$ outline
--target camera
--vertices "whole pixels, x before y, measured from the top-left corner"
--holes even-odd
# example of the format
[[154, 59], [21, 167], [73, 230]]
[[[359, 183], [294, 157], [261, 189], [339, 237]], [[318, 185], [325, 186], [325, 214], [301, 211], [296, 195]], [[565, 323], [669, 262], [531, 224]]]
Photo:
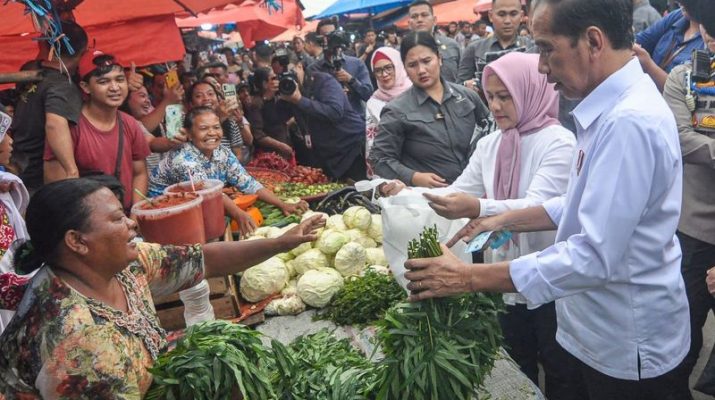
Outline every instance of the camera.
[[502, 57], [503, 56], [512, 52], [526, 52], [526, 47], [517, 47], [500, 51], [488, 52], [484, 54], [484, 59], [480, 58], [477, 62], [477, 70], [475, 74], [475, 82], [476, 84], [481, 90], [482, 86], [482, 77], [484, 69], [486, 65]]
[[344, 60], [343, 51], [350, 46], [350, 39], [348, 34], [342, 30], [336, 30], [325, 36], [319, 36], [318, 40], [324, 43], [325, 60], [333, 71], [338, 71], [344, 66]]
[[287, 70], [290, 62], [290, 58], [287, 50], [283, 48], [278, 48], [275, 53], [274, 60], [282, 67], [282, 72], [277, 77], [279, 84], [278, 88], [281, 95], [290, 95], [294, 93], [297, 88], [297, 75], [292, 71]]

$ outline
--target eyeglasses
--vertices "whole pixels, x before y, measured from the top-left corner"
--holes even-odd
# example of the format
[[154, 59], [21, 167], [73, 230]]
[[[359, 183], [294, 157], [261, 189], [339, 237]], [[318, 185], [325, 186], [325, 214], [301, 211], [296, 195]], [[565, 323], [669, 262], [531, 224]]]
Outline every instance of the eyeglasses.
[[392, 74], [395, 70], [395, 69], [394, 65], [390, 64], [380, 68], [375, 68], [373, 69], [373, 73], [377, 76], [381, 76], [386, 75], [388, 76]]

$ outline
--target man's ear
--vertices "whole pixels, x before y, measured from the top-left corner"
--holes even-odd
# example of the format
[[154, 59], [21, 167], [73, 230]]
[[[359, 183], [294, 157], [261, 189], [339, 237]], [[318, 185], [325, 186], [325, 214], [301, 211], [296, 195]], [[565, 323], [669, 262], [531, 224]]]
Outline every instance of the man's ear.
[[90, 93], [89, 87], [89, 83], [83, 80], [82, 79], [79, 83], [79, 85], [81, 89], [85, 94], [89, 95]]
[[604, 32], [598, 27], [593, 26], [586, 29], [586, 33], [585, 33], [590, 55], [594, 55], [601, 52], [605, 45], [607, 38]]

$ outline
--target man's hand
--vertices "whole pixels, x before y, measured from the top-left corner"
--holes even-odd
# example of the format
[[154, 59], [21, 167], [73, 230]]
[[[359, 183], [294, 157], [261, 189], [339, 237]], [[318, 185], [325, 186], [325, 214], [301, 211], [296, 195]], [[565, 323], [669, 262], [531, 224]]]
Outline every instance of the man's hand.
[[441, 177], [435, 174], [431, 173], [427, 173], [415, 172], [412, 178], [412, 185], [414, 186], [430, 188], [438, 188], [447, 187], [448, 185], [445, 180]]
[[480, 91], [476, 83], [476, 81], [475, 79], [471, 79], [471, 80], [464, 81], [463, 85], [469, 89], [473, 90], [478, 93], [480, 93]]
[[714, 296], [715, 296], [715, 266], [707, 270], [706, 281], [709, 293]]
[[176, 145], [181, 145], [187, 142], [188, 142], [188, 134], [186, 129], [182, 127], [179, 132], [178, 134], [174, 135], [172, 139], [170, 139], [171, 142]]
[[387, 196], [392, 196], [396, 195], [406, 188], [406, 185], [401, 181], [397, 180], [393, 180], [393, 181], [385, 183], [379, 186], [379, 190], [382, 195]]
[[0, 184], [0, 193], [7, 193], [11, 192], [17, 188], [17, 183], [14, 181], [1, 181]]
[[409, 301], [417, 301], [437, 297], [445, 297], [471, 292], [469, 271], [470, 267], [457, 258], [446, 246], [441, 245], [443, 255], [439, 257], [407, 260], [404, 267], [408, 270], [404, 277], [411, 281], [407, 286], [411, 293]]
[[287, 251], [296, 247], [303, 243], [317, 240], [317, 230], [325, 226], [326, 221], [321, 214], [309, 218], [302, 222], [279, 237]]
[[348, 72], [341, 68], [341, 69], [335, 72], [335, 76], [339, 82], [346, 84], [353, 78]]
[[634, 44], [632, 49], [633, 51], [633, 55], [637, 57], [640, 63], [642, 68], [647, 71], [651, 66], [654, 61], [652, 59], [649, 53], [638, 44]]
[[471, 218], [477, 218], [480, 213], [480, 202], [477, 197], [464, 193], [453, 193], [446, 196], [439, 196], [426, 193], [422, 195], [430, 201], [429, 206], [439, 215], [448, 219]]
[[288, 102], [293, 104], [297, 104], [300, 100], [302, 96], [298, 87], [296, 87], [296, 90], [290, 95], [285, 95], [281, 94], [279, 97], [280, 99]]
[[128, 87], [130, 91], [135, 91], [140, 89], [143, 85], [144, 81], [142, 75], [136, 72], [136, 66], [134, 62], [132, 62], [131, 67], [127, 75], [127, 79]]
[[172, 88], [165, 85], [163, 91], [163, 98], [167, 103], [165, 104], [179, 104], [183, 102], [185, 91], [183, 85], [179, 84]]
[[456, 233], [446, 244], [446, 246], [451, 248], [459, 241], [469, 242], [470, 241], [479, 234], [486, 231], [496, 231], [501, 230], [502, 226], [498, 215], [488, 217], [476, 218], [472, 220]]

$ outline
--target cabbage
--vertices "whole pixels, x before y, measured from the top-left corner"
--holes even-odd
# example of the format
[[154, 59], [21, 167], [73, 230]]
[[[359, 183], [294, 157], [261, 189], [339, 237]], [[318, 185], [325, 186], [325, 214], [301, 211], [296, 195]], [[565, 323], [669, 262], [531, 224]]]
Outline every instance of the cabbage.
[[320, 236], [316, 243], [315, 247], [324, 253], [329, 255], [337, 253], [337, 252], [344, 244], [348, 242], [348, 237], [342, 233], [335, 231], [331, 229], [326, 229]]
[[367, 260], [367, 254], [364, 247], [357, 243], [352, 242], [345, 245], [336, 253], [335, 262], [335, 269], [344, 276], [359, 275], [364, 268]]
[[348, 229], [344, 222], [343, 217], [344, 216], [337, 214], [339, 215], [334, 215], [329, 217], [326, 223], [326, 228], [329, 229], [342, 232], [342, 231], [346, 231]]
[[307, 271], [299, 280], [297, 286], [298, 296], [307, 304], [314, 307], [321, 308], [327, 305], [335, 294], [343, 287], [343, 278], [336, 270], [329, 268], [320, 268]]
[[284, 297], [292, 296], [293, 295], [297, 295], [297, 280], [295, 279], [291, 279], [287, 284], [285, 288], [281, 291], [281, 295]]
[[275, 256], [285, 262], [289, 261], [295, 258], [291, 253], [287, 252], [285, 253], [280, 253], [275, 255]]
[[305, 304], [298, 295], [295, 295], [294, 295], [272, 300], [266, 307], [264, 311], [266, 315], [296, 315], [302, 313], [306, 308]]
[[367, 230], [369, 227], [372, 221], [370, 212], [365, 208], [361, 206], [354, 206], [349, 208], [344, 212], [343, 217], [345, 224], [348, 228], [353, 229]]
[[354, 242], [359, 244], [365, 248], [372, 248], [377, 247], [377, 243], [372, 239], [364, 232], [357, 229], [351, 229], [345, 232], [348, 237], [350, 242]]
[[286, 262], [285, 261], [286, 270], [288, 274], [289, 279], [291, 279], [297, 275], [297, 273], [295, 269], [295, 262], [294, 260], [290, 260]]
[[270, 232], [272, 227], [259, 227], [254, 231], [253, 235], [256, 236], [264, 237], [264, 239], [269, 232]]
[[293, 261], [293, 265], [297, 274], [300, 275], [305, 273], [309, 270], [320, 268], [324, 268], [328, 266], [328, 260], [325, 254], [323, 254], [320, 250], [316, 249], [310, 249], [297, 257]]
[[374, 214], [370, 216], [372, 221], [367, 231], [368, 236], [370, 237], [378, 243], [382, 243], [383, 240], [382, 221], [381, 215], [377, 214]]
[[312, 244], [309, 242], [305, 242], [290, 251], [291, 254], [295, 257], [296, 257], [312, 248]]
[[266, 235], [266, 238], [270, 239], [275, 238], [282, 236], [284, 232], [279, 228], [275, 227], [268, 227], [268, 231]]
[[390, 275], [391, 273], [390, 269], [388, 267], [380, 265], [370, 265], [365, 269], [361, 275], [364, 275], [365, 272], [369, 270], [374, 271], [374, 272], [386, 275]]
[[240, 288], [241, 295], [249, 302], [258, 302], [283, 289], [288, 281], [288, 274], [284, 262], [276, 257], [273, 257], [265, 261], [244, 271], [241, 279]]
[[367, 265], [376, 265], [387, 266], [388, 264], [382, 247], [376, 248], [366, 248], [367, 256]]

